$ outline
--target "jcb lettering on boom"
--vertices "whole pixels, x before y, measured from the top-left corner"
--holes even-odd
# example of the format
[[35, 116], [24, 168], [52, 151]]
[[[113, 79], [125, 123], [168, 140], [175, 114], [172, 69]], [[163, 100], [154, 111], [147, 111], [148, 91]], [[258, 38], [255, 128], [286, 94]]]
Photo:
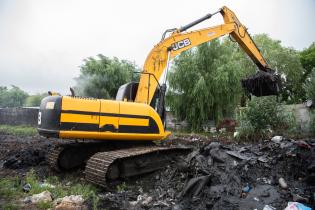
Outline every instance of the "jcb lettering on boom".
[[187, 38], [185, 39], [172, 44], [172, 50], [176, 51], [177, 50], [188, 46], [192, 44], [191, 43], [189, 39]]

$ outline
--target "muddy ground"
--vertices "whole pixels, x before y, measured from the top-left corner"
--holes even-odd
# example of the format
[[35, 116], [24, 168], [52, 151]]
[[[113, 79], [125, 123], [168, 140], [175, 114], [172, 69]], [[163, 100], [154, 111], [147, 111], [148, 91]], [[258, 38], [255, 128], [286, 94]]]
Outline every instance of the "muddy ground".
[[[192, 152], [169, 164], [164, 170], [126, 180], [121, 180], [111, 184], [107, 189], [99, 189], [99, 209], [174, 209], [178, 210], [185, 209], [262, 209], [268, 204], [276, 209], [284, 209], [289, 201], [297, 201], [311, 207], [315, 207], [314, 199], [315, 195], [315, 140], [310, 139], [298, 140], [287, 139], [283, 138], [256, 143], [237, 144], [218, 141], [204, 137], [188, 135], [188, 136], [174, 137], [165, 144], [184, 144], [193, 148]], [[47, 166], [46, 157], [48, 149], [62, 141], [55, 139], [48, 139], [37, 136], [33, 137], [17, 137], [0, 133], [0, 178], [16, 176], [23, 177], [33, 167], [37, 174], [43, 178], [51, 175], [64, 176], [64, 173], [56, 173]], [[84, 177], [81, 168], [74, 173], [79, 179]], [[279, 184], [280, 177], [284, 179], [286, 183]]]

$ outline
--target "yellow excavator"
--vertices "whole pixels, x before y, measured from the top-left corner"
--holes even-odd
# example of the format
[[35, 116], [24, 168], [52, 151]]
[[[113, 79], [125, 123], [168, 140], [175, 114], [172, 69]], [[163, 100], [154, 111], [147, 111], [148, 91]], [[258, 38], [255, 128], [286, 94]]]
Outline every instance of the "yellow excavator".
[[[278, 95], [280, 88], [280, 79], [270, 68], [244, 26], [230, 9], [224, 7], [216, 12], [205, 16], [189, 24], [179, 28], [169, 29], [165, 31], [160, 41], [150, 52], [145, 62], [139, 82], [131, 82], [121, 86], [117, 93], [116, 100], [109, 100], [79, 97], [74, 95], [68, 96], [61, 96], [53, 94], [43, 99], [40, 106], [38, 121], [38, 130], [40, 135], [47, 137], [54, 137], [68, 140], [73, 139], [82, 139], [86, 141], [61, 144], [51, 150], [48, 157], [49, 163], [55, 170], [67, 170], [85, 164], [85, 175], [87, 180], [101, 186], [106, 186], [106, 181], [115, 179], [124, 178], [157, 170], [165, 166], [170, 157], [178, 155], [187, 150], [187, 148], [157, 146], [151, 142], [165, 140], [170, 134], [165, 128], [165, 108], [164, 103], [167, 75], [169, 68], [170, 61], [182, 52], [191, 48], [225, 35], [230, 35], [256, 64], [261, 73], [257, 76], [241, 81], [247, 92], [257, 96], [272, 95]], [[210, 18], [219, 12], [223, 17], [225, 24], [198, 30], [186, 31], [190, 28]]]

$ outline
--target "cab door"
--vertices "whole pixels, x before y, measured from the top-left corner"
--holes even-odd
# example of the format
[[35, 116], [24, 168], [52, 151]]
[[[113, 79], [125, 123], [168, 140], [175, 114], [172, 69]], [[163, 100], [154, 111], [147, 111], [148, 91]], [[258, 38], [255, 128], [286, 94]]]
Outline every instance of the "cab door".
[[99, 127], [100, 132], [118, 132], [119, 126], [119, 103], [118, 101], [108, 100], [101, 100], [100, 118]]

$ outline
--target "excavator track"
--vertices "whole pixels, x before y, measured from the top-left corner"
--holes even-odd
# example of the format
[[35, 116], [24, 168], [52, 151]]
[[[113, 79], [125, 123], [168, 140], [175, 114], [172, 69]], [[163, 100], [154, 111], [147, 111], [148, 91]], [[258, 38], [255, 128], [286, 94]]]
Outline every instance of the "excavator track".
[[181, 155], [190, 151], [190, 148], [174, 147], [168, 147], [149, 146], [145, 147], [139, 147], [116, 150], [116, 151], [99, 152], [93, 155], [87, 162], [85, 169], [85, 176], [86, 180], [100, 186], [105, 187], [107, 181], [139, 175], [151, 172], [158, 170], [162, 168], [173, 159], [179, 155]]
[[120, 149], [133, 147], [138, 146], [152, 146], [153, 142], [126, 142], [116, 141], [114, 142], [108, 141], [106, 142], [93, 142], [67, 143], [58, 145], [54, 147], [48, 151], [48, 163], [50, 167], [54, 170], [59, 172], [71, 170], [80, 167], [84, 165], [89, 158], [93, 155], [98, 152], [113, 151]]
[[64, 148], [60, 146], [57, 146], [53, 148], [54, 149], [49, 150], [48, 155], [48, 163], [50, 167], [54, 170], [59, 172], [63, 170], [59, 167], [58, 159], [60, 154], [64, 149]]

